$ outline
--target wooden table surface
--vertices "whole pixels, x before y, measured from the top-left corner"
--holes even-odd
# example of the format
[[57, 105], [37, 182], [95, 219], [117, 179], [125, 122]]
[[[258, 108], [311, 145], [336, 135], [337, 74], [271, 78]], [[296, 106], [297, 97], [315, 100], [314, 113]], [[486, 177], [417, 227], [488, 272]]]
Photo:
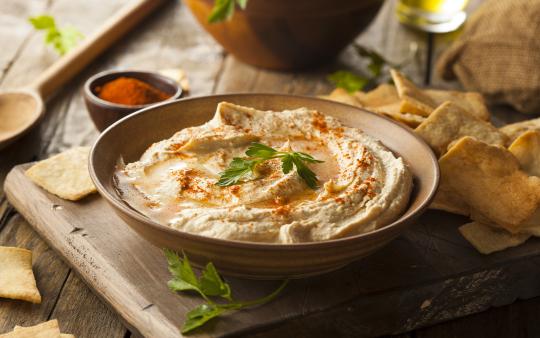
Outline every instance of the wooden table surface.
[[[47, 103], [47, 116], [39, 127], [11, 146], [0, 152], [0, 245], [25, 247], [34, 251], [34, 272], [44, 301], [40, 305], [0, 299], [0, 333], [9, 331], [16, 325], [28, 326], [57, 317], [63, 332], [73, 333], [78, 337], [132, 337], [121, 321], [84, 284], [79, 278], [37, 235], [28, 224], [7, 202], [1, 188], [5, 175], [16, 164], [43, 158], [77, 145], [90, 145], [98, 134], [88, 116], [82, 99], [81, 88], [86, 78], [99, 71], [115, 68], [126, 68], [155, 70], [181, 67], [188, 73], [192, 96], [233, 92], [268, 92], [312, 95], [328, 93], [333, 87], [324, 80], [327, 74], [338, 69], [362, 69], [366, 62], [358, 59], [350, 48], [343, 52], [338, 61], [324, 68], [302, 73], [283, 73], [260, 70], [241, 63], [229, 55], [200, 28], [185, 6], [177, 1], [171, 1], [90, 66]], [[0, 5], [0, 43], [3, 47], [0, 57], [0, 90], [19, 87], [29, 82], [58, 58], [55, 53], [43, 44], [43, 35], [32, 30], [27, 20], [28, 16], [50, 12], [61, 24], [70, 23], [87, 35], [129, 0], [1, 0]], [[454, 38], [455, 34], [433, 35], [413, 31], [398, 24], [395, 18], [395, 1], [388, 0], [369, 29], [358, 37], [358, 43], [374, 48], [393, 61], [401, 61], [406, 55], [411, 42], [418, 43], [419, 51], [414, 61], [405, 68], [404, 72], [418, 83], [442, 88], [457, 88], [457, 83], [445, 83], [431, 70], [437, 56]], [[509, 306], [491, 309], [486, 312], [404, 334], [399, 337], [540, 337], [540, 323], [537, 319], [540, 308], [540, 298], [524, 301], [517, 301]], [[330, 317], [327, 321], [292, 323], [258, 333], [255, 337], [358, 337], [353, 326]], [[516, 115], [508, 111], [498, 111], [494, 118], [497, 124], [516, 119]], [[468, 10], [473, 10], [481, 1], [471, 1]]]

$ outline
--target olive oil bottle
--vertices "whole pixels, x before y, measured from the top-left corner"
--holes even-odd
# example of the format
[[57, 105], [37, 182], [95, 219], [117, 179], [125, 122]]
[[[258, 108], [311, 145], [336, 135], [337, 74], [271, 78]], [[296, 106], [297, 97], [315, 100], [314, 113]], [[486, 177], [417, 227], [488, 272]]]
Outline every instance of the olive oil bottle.
[[398, 0], [397, 13], [399, 21], [405, 24], [425, 31], [438, 33], [449, 32], [457, 29], [462, 25], [466, 18], [466, 13], [463, 11], [467, 4], [467, 0]]

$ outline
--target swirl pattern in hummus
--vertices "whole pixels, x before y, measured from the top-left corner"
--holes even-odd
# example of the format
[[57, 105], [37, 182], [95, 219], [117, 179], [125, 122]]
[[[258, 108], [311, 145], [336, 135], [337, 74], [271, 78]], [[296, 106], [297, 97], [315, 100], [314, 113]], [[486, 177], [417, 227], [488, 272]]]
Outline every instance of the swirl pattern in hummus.
[[[397, 158], [378, 141], [356, 128], [345, 127], [336, 119], [306, 108], [279, 112], [261, 111], [224, 102], [219, 104], [214, 118], [204, 125], [183, 129], [168, 139], [151, 145], [139, 160], [117, 170], [116, 179], [118, 190], [124, 200], [134, 208], [155, 221], [186, 232], [224, 239], [279, 243], [292, 243], [329, 240], [371, 231], [394, 221], [406, 208], [412, 186], [411, 174], [401, 158]], [[280, 159], [274, 159], [257, 166], [258, 177], [238, 185], [222, 187], [216, 185], [220, 174], [235, 157], [241, 157], [254, 140], [278, 149], [304, 152], [326, 162], [308, 165], [319, 177], [320, 187], [316, 190], [310, 189], [294, 170], [286, 174], [282, 173]]]

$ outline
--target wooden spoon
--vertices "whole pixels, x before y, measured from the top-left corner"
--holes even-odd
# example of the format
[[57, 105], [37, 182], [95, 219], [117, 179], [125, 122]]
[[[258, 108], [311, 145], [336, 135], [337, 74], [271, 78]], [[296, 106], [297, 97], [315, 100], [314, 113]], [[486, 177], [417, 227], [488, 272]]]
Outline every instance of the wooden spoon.
[[0, 93], [0, 149], [12, 142], [32, 127], [44, 116], [45, 108], [44, 101], [67, 82], [107, 48], [137, 24], [142, 19], [166, 0], [137, 0], [122, 9], [105, 23], [98, 31], [86, 38], [75, 48], [48, 68], [39, 78], [27, 87], [19, 90]]

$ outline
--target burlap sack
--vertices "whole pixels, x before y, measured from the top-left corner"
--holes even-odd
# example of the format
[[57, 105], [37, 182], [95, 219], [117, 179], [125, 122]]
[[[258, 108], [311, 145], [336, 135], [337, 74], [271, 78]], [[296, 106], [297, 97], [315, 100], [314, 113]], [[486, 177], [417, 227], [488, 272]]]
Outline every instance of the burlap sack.
[[488, 0], [481, 5], [467, 21], [462, 34], [439, 58], [435, 68], [444, 79], [452, 79], [457, 78], [467, 90], [482, 92], [490, 102], [509, 104], [519, 111], [527, 113], [540, 113], [540, 0]]

